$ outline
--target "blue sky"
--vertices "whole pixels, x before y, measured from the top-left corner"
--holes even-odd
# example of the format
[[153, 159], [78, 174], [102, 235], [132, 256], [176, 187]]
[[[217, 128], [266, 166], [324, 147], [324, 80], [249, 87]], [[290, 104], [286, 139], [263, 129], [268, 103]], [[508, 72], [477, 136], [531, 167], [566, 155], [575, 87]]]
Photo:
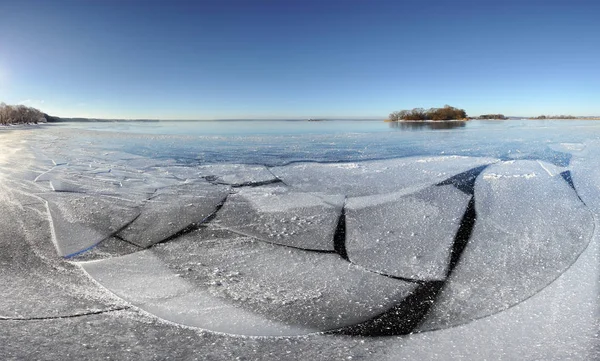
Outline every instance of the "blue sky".
[[390, 111], [416, 107], [433, 107], [449, 104], [466, 109], [470, 115], [499, 112], [512, 115], [565, 114], [600, 116], [600, 1], [506, 0], [453, 1], [449, 0], [296, 0], [114, 1], [0, 1], [0, 53], [0, 101], [28, 104], [59, 116], [184, 119], [308, 117], [385, 117]]

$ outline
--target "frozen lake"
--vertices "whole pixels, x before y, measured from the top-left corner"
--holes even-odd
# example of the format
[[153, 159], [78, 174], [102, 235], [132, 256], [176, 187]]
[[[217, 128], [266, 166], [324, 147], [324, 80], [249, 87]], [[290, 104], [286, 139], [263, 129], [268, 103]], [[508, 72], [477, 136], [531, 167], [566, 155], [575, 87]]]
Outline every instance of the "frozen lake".
[[124, 149], [134, 154], [150, 157], [172, 158], [181, 162], [202, 163], [240, 162], [279, 165], [301, 160], [331, 162], [349, 160], [367, 160], [426, 155], [448, 154], [470, 156], [492, 156], [500, 158], [525, 157], [529, 156], [542, 157], [566, 164], [567, 160], [558, 160], [562, 156], [551, 149], [559, 143], [578, 142], [600, 132], [600, 124], [593, 121], [546, 121], [528, 120], [421, 123], [388, 123], [373, 120], [329, 121], [310, 122], [306, 121], [282, 121], [270, 120], [266, 121], [130, 122], [118, 123], [58, 123], [49, 126], [75, 134], [78, 129], [102, 139], [103, 147]]
[[[600, 208], [600, 122], [515, 120], [401, 124], [376, 121], [271, 121], [70, 123], [0, 129], [0, 285], [9, 293], [0, 300], [0, 339], [15, 349], [27, 342], [56, 342], [48, 327], [82, 328], [88, 321], [97, 324], [97, 334], [78, 341], [96, 345], [115, 333], [127, 344], [161, 345], [174, 352], [197, 352], [213, 345], [216, 360], [261, 349], [260, 358], [271, 359], [527, 359], [593, 359], [599, 356], [600, 292], [600, 259], [597, 221]], [[130, 328], [143, 330], [143, 334], [170, 335], [154, 340], [129, 332]], [[183, 345], [175, 339], [194, 340]]]

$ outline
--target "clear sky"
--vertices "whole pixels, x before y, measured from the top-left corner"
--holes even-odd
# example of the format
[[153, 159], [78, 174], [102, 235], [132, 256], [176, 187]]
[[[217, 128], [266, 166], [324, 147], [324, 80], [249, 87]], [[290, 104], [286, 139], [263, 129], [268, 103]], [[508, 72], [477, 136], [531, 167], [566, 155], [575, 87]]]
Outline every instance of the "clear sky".
[[384, 117], [393, 110], [451, 105], [463, 108], [470, 114], [501, 113], [508, 115], [569, 114], [578, 115], [600, 115], [600, 1], [558, 0], [313, 0], [274, 0], [120, 1], [52, 1], [0, 0], [0, 102], [29, 104], [54, 115], [117, 118], [207, 119], [233, 118], [322, 117]]

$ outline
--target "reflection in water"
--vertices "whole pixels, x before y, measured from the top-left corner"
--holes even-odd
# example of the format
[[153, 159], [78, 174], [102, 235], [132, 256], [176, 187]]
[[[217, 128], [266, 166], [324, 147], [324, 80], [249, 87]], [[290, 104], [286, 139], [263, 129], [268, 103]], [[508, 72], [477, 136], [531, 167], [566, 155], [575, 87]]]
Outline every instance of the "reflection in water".
[[389, 127], [399, 130], [434, 130], [447, 129], [460, 128], [465, 127], [466, 123], [465, 121], [401, 121], [397, 122], [389, 122]]

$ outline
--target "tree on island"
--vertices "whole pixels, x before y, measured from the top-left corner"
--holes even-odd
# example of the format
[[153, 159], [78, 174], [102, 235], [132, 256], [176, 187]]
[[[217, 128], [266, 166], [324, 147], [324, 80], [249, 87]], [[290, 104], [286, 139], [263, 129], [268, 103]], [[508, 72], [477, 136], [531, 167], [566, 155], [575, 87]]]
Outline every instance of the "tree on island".
[[0, 125], [19, 124], [30, 124], [32, 123], [36, 124], [39, 122], [46, 122], [45, 114], [37, 109], [23, 105], [8, 105], [4, 103], [0, 103]]
[[463, 120], [467, 119], [467, 115], [464, 109], [456, 108], [446, 104], [443, 108], [431, 108], [427, 110], [420, 108], [415, 108], [411, 110], [403, 110], [394, 112], [389, 115], [389, 121], [423, 121], [430, 120], [434, 121], [457, 120]]
[[577, 119], [577, 117], [570, 115], [553, 115], [555, 116], [549, 115], [541, 115], [532, 119], [542, 119], [540, 120], [547, 119]]
[[478, 116], [478, 119], [499, 119], [504, 120], [509, 118], [505, 116], [502, 114], [486, 114]]

